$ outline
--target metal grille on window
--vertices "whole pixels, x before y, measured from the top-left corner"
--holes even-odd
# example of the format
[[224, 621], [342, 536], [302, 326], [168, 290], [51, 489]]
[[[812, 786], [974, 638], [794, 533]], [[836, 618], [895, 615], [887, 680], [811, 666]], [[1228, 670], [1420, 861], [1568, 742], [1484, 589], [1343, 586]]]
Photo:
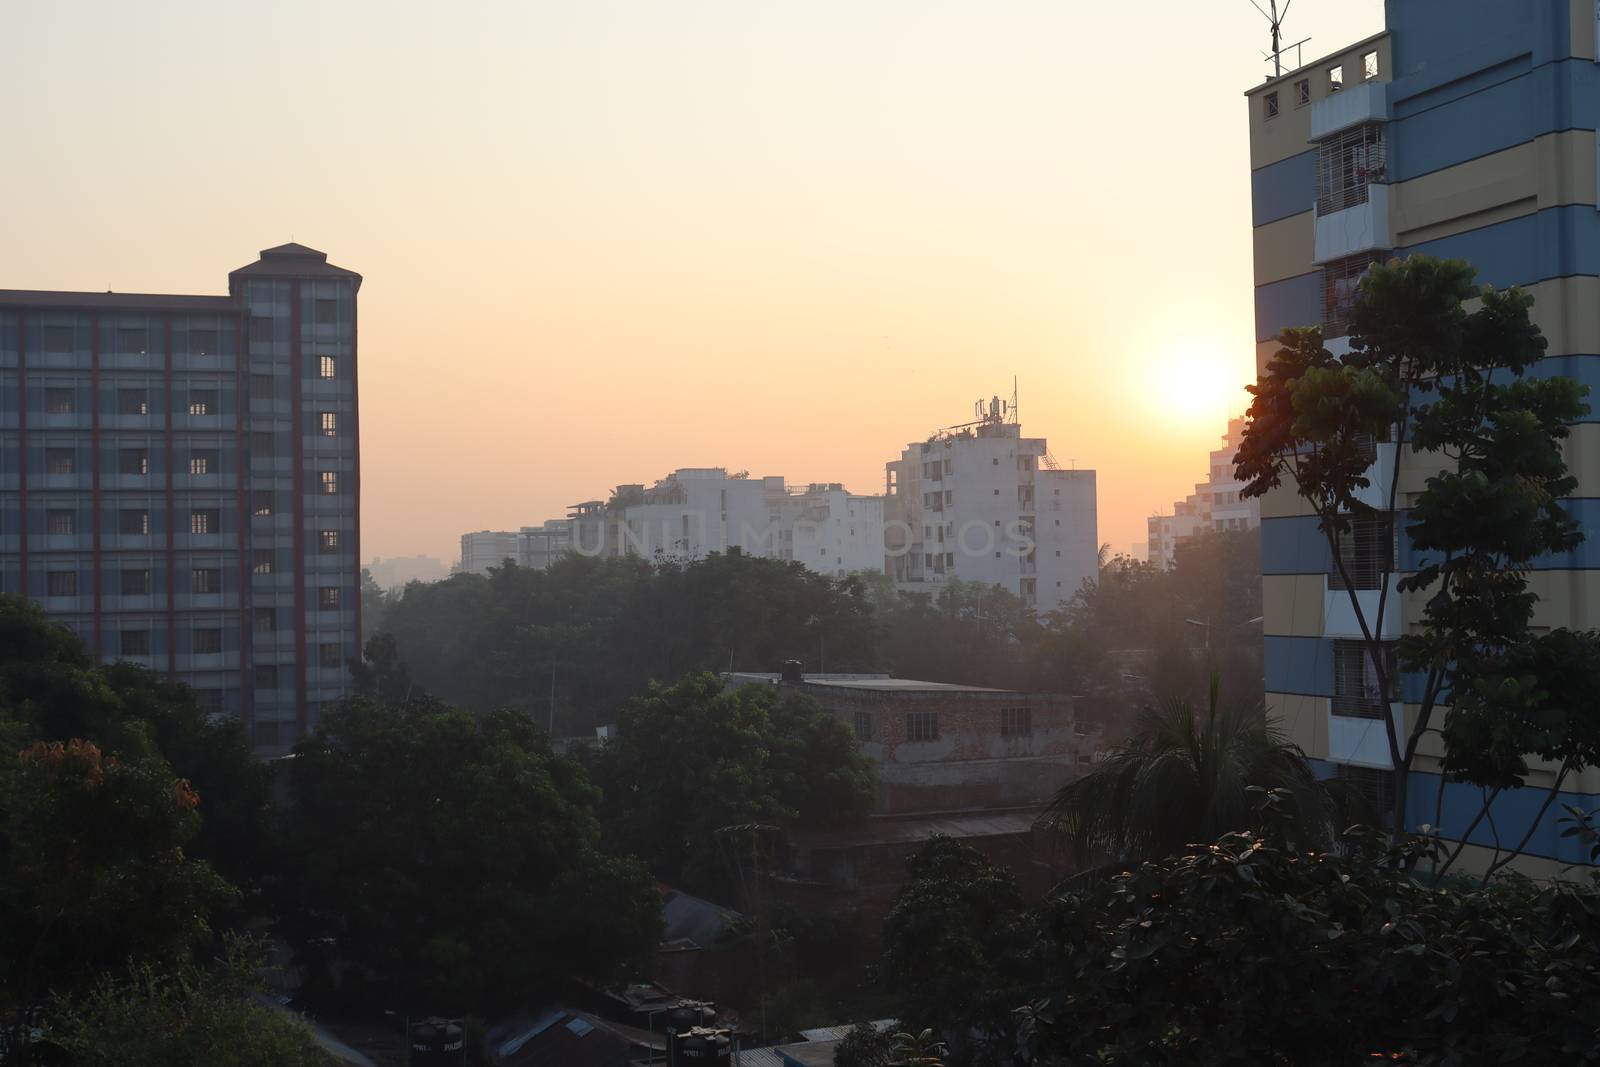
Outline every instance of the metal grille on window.
[[1355, 641], [1334, 641], [1334, 693], [1331, 710], [1335, 715], [1379, 720], [1384, 717], [1398, 683], [1398, 663], [1393, 646], [1385, 646], [1382, 653], [1390, 683], [1390, 695], [1386, 697], [1380, 685], [1376, 669], [1364, 643]]
[[1368, 123], [1342, 132], [1320, 143], [1317, 162], [1317, 214], [1327, 215], [1366, 203], [1371, 185], [1387, 182], [1386, 150], [1383, 124]]
[[1349, 316], [1354, 304], [1360, 281], [1370, 267], [1384, 257], [1378, 253], [1367, 253], [1327, 263], [1323, 269], [1323, 337], [1327, 339], [1345, 336], [1349, 331]]
[[1395, 525], [1391, 514], [1352, 517], [1350, 530], [1339, 538], [1339, 560], [1343, 565], [1343, 574], [1337, 565], [1330, 566], [1328, 589], [1377, 590], [1385, 577], [1393, 571], [1395, 554]]

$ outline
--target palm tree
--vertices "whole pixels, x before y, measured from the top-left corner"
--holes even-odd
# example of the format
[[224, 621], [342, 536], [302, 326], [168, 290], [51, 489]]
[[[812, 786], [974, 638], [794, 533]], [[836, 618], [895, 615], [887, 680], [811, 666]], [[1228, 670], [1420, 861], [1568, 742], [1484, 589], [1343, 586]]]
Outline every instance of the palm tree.
[[943, 1056], [945, 1052], [945, 1045], [937, 1040], [931, 1028], [914, 1035], [909, 1032], [898, 1032], [893, 1037], [897, 1067], [944, 1067]]
[[1285, 737], [1259, 704], [1219, 707], [1217, 678], [1213, 675], [1206, 712], [1198, 716], [1189, 702], [1178, 699], [1140, 713], [1129, 741], [1088, 774], [1060, 788], [1043, 818], [1069, 841], [1079, 867], [1140, 861], [1178, 853], [1191, 843], [1209, 842], [1228, 832], [1261, 826], [1260, 795], [1253, 788], [1281, 791], [1278, 810], [1288, 817], [1301, 847], [1327, 845], [1343, 805], [1315, 776], [1303, 751]]

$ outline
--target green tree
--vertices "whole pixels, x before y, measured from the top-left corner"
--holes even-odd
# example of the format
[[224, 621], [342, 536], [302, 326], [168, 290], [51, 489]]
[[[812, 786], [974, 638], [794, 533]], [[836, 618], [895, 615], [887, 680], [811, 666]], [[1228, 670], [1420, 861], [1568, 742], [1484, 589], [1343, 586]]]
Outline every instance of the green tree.
[[[1435, 711], [1445, 706], [1443, 776], [1497, 790], [1525, 783], [1513, 760], [1533, 749], [1531, 731], [1505, 731], [1493, 740], [1498, 756], [1484, 760], [1485, 723], [1542, 721], [1592, 715], [1592, 707], [1561, 706], [1561, 697], [1575, 688], [1559, 680], [1544, 688], [1521, 685], [1519, 668], [1537, 657], [1528, 567], [1539, 555], [1569, 551], [1583, 539], [1576, 521], [1559, 501], [1576, 487], [1561, 452], [1571, 424], [1587, 412], [1586, 389], [1568, 376], [1529, 377], [1547, 344], [1529, 316], [1532, 297], [1517, 288], [1499, 292], [1474, 286], [1475, 269], [1463, 261], [1414, 256], [1372, 268], [1361, 282], [1351, 319], [1350, 354], [1331, 355], [1317, 329], [1289, 330], [1257, 385], [1236, 467], [1248, 495], [1261, 495], [1287, 482], [1312, 510], [1360, 627], [1394, 774], [1393, 831], [1406, 830], [1411, 775], [1423, 737], [1437, 730]], [[1404, 635], [1385, 628], [1390, 596], [1415, 593], [1421, 615]], [[1400, 695], [1399, 670], [1415, 673], [1417, 711], [1398, 723], [1386, 710]], [[1551, 746], [1563, 769], [1550, 793], [1589, 757], [1585, 743]], [[1555, 731], [1573, 739], [1588, 736], [1588, 729], [1570, 724]], [[1399, 556], [1390, 549], [1396, 524], [1404, 526]], [[1376, 606], [1362, 604], [1362, 588], [1377, 590]]]
[[1220, 705], [1218, 683], [1214, 677], [1205, 713], [1178, 699], [1140, 713], [1130, 739], [1087, 774], [1060, 788], [1045, 818], [1070, 842], [1078, 865], [1087, 866], [1152, 859], [1181, 852], [1189, 844], [1260, 826], [1258, 789], [1282, 790], [1301, 844], [1325, 845], [1336, 828], [1334, 795], [1316, 777], [1303, 752], [1281, 734], [1259, 705]]
[[477, 718], [426, 699], [391, 705], [356, 698], [330, 709], [316, 731], [298, 745], [289, 782], [292, 803], [286, 819], [288, 873], [285, 926], [316, 995], [331, 996], [330, 976], [348, 968], [350, 997], [374, 1006], [425, 1013], [499, 1011], [553, 991], [574, 977], [606, 982], [618, 978], [653, 948], [661, 920], [660, 896], [639, 863], [600, 852], [595, 789], [575, 762], [551, 755], [545, 735], [523, 713], [499, 711]]
[[948, 1038], [965, 1064], [1010, 1063], [1016, 1043], [1014, 1010], [1028, 990], [1029, 951], [1036, 934], [1011, 873], [955, 839], [939, 835], [933, 837], [907, 860], [909, 879], [897, 893], [884, 925], [879, 977], [896, 998], [900, 1022], [909, 1028], [928, 1027]]
[[107, 756], [92, 742], [75, 739], [65, 743], [37, 741], [0, 763], [0, 1006], [22, 1012], [43, 1004], [50, 993], [70, 994], [87, 986], [99, 973], [132, 959], [180, 966], [212, 937], [211, 915], [229, 903], [234, 892], [207, 864], [187, 858], [183, 848], [198, 830], [200, 798], [185, 779], [176, 779], [159, 755], [138, 752]]
[[46, 1043], [66, 1053], [74, 1067], [326, 1067], [334, 1061], [318, 1047], [305, 1024], [253, 998], [260, 990], [255, 976], [261, 964], [260, 953], [244, 942], [230, 941], [225, 958], [210, 968], [189, 964], [164, 968], [145, 962], [131, 964], [124, 973], [104, 972], [81, 998], [58, 1001], [51, 1013]]
[[835, 1050], [835, 1067], [892, 1067], [895, 1047], [892, 1036], [879, 1030], [867, 1023], [856, 1023], [847, 1033]]
[[1426, 842], [1390, 844], [1381, 832], [1360, 829], [1343, 834], [1336, 851], [1311, 851], [1290, 845], [1273, 818], [1264, 833], [1230, 833], [1211, 843], [1078, 888], [1050, 902], [1038, 917], [1043, 978], [1024, 1012], [1035, 1064], [1094, 1063], [1196, 1067], [1227, 1064], [1330, 1065], [1375, 1061], [1424, 1064], [1600, 1062], [1600, 963], [1591, 947], [1600, 931], [1600, 889], [1592, 882], [1537, 885], [1514, 879], [1468, 892], [1428, 888], [1405, 873], [1433, 847]]
[[204, 818], [185, 843], [188, 854], [208, 861], [228, 880], [252, 895], [272, 873], [273, 838], [270, 807], [270, 771], [253, 756], [247, 736], [237, 722], [202, 714], [189, 687], [168, 681], [150, 670], [124, 662], [99, 665], [79, 637], [48, 619], [37, 603], [0, 593], [0, 757], [8, 758], [33, 741], [89, 740], [107, 753], [159, 754], [177, 777], [185, 778], [205, 801]]
[[615, 734], [597, 759], [596, 772], [604, 788], [607, 829], [620, 849], [642, 856], [658, 876], [699, 891], [728, 890], [730, 869], [717, 831], [730, 826], [757, 824], [787, 829], [835, 826], [869, 812], [877, 796], [873, 764], [859, 752], [851, 731], [807, 696], [756, 685], [728, 690], [715, 674], [692, 675], [669, 687], [655, 685], [620, 710]]

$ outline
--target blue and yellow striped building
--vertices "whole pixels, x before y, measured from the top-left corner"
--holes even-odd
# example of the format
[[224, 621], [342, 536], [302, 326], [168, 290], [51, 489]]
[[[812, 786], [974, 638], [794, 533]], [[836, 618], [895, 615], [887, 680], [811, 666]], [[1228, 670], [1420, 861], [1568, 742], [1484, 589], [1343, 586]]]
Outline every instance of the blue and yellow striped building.
[[[1337, 352], [1355, 282], [1373, 260], [1419, 253], [1470, 260], [1486, 285], [1524, 287], [1535, 296], [1534, 318], [1549, 342], [1548, 358], [1532, 373], [1567, 376], [1600, 387], [1600, 224], [1596, 130], [1600, 116], [1600, 3], [1595, 0], [1387, 0], [1386, 31], [1249, 90], [1257, 363], [1263, 369], [1283, 328], [1321, 323]], [[1415, 686], [1403, 682], [1398, 693], [1378, 693], [1354, 643], [1359, 633], [1346, 589], [1335, 587], [1328, 548], [1308, 507], [1287, 487], [1263, 500], [1262, 529], [1266, 700], [1297, 742], [1328, 769], [1384, 789], [1389, 759], [1381, 715], [1414, 716]], [[1568, 441], [1567, 462], [1581, 485], [1569, 505], [1589, 537], [1571, 553], [1538, 561], [1531, 585], [1540, 598], [1536, 626], [1600, 628], [1600, 388], [1594, 388], [1593, 413]], [[1517, 842], [1529, 827], [1553, 775], [1537, 768], [1525, 789], [1503, 795], [1492, 810], [1502, 843]], [[1577, 845], [1560, 839], [1556, 804], [1532, 837], [1521, 869], [1538, 876], [1579, 860]], [[1438, 799], [1437, 746], [1424, 744], [1408, 793], [1411, 825], [1435, 822]], [[1459, 837], [1480, 807], [1477, 788], [1449, 785], [1443, 793], [1443, 832]], [[1391, 595], [1383, 632], [1394, 636], [1421, 617], [1421, 597]], [[1567, 779], [1565, 802], [1593, 808], [1600, 793], [1600, 770]], [[1429, 470], [1425, 460], [1405, 458], [1398, 507], [1420, 492]], [[1493, 839], [1486, 823], [1474, 831], [1462, 862], [1481, 868]], [[1394, 570], [1403, 574], [1409, 563], [1402, 515], [1398, 544], [1370, 547], [1375, 554], [1395, 553]], [[1357, 578], [1365, 613], [1373, 619], [1380, 590]], [[1394, 463], [1393, 445], [1379, 447], [1379, 465]]]

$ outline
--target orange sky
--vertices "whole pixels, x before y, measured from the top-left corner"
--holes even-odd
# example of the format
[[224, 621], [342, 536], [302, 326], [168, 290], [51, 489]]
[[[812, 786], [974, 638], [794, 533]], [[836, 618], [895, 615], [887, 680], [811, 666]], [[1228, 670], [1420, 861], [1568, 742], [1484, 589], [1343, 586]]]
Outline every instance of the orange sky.
[[[0, 287], [215, 293], [258, 249], [295, 239], [362, 273], [363, 548], [372, 554], [457, 556], [460, 532], [537, 523], [620, 482], [653, 480], [674, 467], [718, 465], [881, 492], [884, 461], [1020, 377], [1024, 431], [1048, 437], [1057, 460], [1098, 469], [1100, 537], [1120, 550], [1144, 538], [1144, 517], [1190, 491], [1252, 371], [1249, 186], [1243, 90], [1263, 74], [1264, 23], [1246, 0], [1090, 4], [1076, 0], [654, 0], [423, 4], [289, 0], [267, 5], [108, 2], [13, 5], [0, 44], [0, 135], [8, 208], [0, 217]], [[1298, 0], [1287, 37], [1314, 36], [1307, 59], [1382, 28], [1380, 0]]]

